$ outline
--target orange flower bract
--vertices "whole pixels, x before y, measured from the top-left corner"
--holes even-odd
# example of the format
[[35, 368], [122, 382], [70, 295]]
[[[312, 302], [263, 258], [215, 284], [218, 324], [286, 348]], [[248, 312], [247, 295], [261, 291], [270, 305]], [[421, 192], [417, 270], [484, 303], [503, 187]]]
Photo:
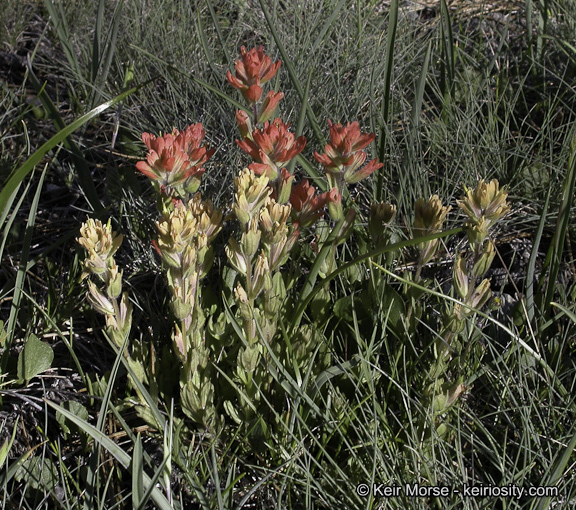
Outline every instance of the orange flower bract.
[[235, 76], [228, 70], [227, 77], [229, 83], [240, 91], [249, 104], [253, 104], [259, 101], [263, 92], [261, 85], [271, 79], [276, 73], [281, 63], [280, 61], [273, 63], [271, 57], [265, 54], [262, 46], [248, 50], [243, 45], [241, 48], [241, 59], [235, 61]]
[[273, 180], [277, 178], [279, 170], [295, 157], [302, 152], [306, 144], [306, 140], [304, 136], [296, 138], [294, 134], [288, 131], [289, 124], [285, 124], [279, 117], [271, 122], [265, 122], [263, 129], [255, 129], [252, 133], [252, 140], [248, 138], [236, 141], [240, 148], [250, 155], [255, 162], [248, 167], [259, 175], [265, 174], [269, 179]]
[[330, 184], [337, 187], [340, 179], [350, 184], [358, 182], [383, 166], [377, 159], [372, 160], [362, 169], [358, 170], [365, 162], [367, 155], [364, 150], [375, 138], [375, 134], [361, 134], [359, 123], [354, 122], [343, 125], [339, 123], [334, 124], [328, 119], [330, 130], [330, 143], [326, 145], [324, 154], [314, 153], [315, 159], [324, 166]]
[[290, 201], [294, 214], [294, 225], [304, 227], [311, 225], [323, 215], [325, 206], [332, 202], [336, 202], [341, 199], [336, 189], [329, 191], [316, 196], [316, 188], [309, 184], [309, 180], [305, 179], [292, 188], [292, 192], [290, 196]]
[[216, 149], [209, 149], [201, 144], [206, 132], [201, 123], [188, 126], [184, 131], [174, 129], [172, 133], [157, 137], [149, 133], [143, 133], [142, 139], [149, 150], [145, 161], [141, 161], [136, 164], [136, 168], [152, 180], [157, 182], [161, 189], [176, 189], [182, 192], [196, 192], [205, 169], [201, 167], [213, 154]]

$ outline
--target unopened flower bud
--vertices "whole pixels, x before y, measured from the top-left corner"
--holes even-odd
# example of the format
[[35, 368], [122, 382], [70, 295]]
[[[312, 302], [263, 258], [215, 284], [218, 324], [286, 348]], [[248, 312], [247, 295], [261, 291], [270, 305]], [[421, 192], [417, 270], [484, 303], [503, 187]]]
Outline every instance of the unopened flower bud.
[[132, 314], [132, 305], [129, 299], [127, 291], [122, 294], [119, 306], [116, 306], [117, 310], [116, 314], [118, 326], [121, 332], [127, 333], [130, 328], [131, 324]]
[[186, 345], [186, 341], [182, 332], [176, 323], [175, 328], [172, 334], [172, 338], [173, 342], [176, 347], [176, 352], [182, 361], [186, 361], [186, 356], [187, 350]]
[[270, 120], [272, 118], [280, 100], [284, 97], [284, 93], [278, 92], [270, 91], [265, 98], [260, 107], [258, 115], [258, 123], [263, 123]]
[[484, 243], [482, 252], [473, 267], [472, 272], [473, 276], [478, 278], [483, 276], [487, 272], [490, 267], [492, 263], [496, 253], [496, 249], [494, 243], [489, 239]]
[[[419, 198], [415, 204], [415, 217], [413, 233], [413, 238], [415, 239], [435, 233], [440, 232], [447, 215], [451, 208], [443, 206], [441, 200], [437, 195], [432, 195], [428, 201], [423, 198]], [[433, 240], [418, 244], [420, 252], [421, 263], [424, 264], [431, 260], [435, 255], [438, 244], [438, 239]]]
[[111, 301], [105, 296], [100, 291], [92, 281], [88, 280], [88, 284], [89, 292], [87, 296], [88, 300], [93, 308], [97, 311], [103, 314], [110, 315], [114, 315], [115, 311], [114, 307]]
[[254, 299], [264, 290], [268, 291], [272, 288], [272, 283], [268, 261], [263, 251], [261, 252], [256, 261], [252, 275], [252, 281], [248, 283], [248, 294], [249, 298]]
[[488, 236], [488, 223], [484, 217], [480, 217], [482, 218], [476, 223], [468, 222], [465, 225], [466, 231], [470, 245], [474, 248], [483, 244], [485, 240]]
[[466, 303], [470, 307], [477, 310], [481, 308], [490, 298], [492, 293], [490, 287], [490, 282], [488, 279], [484, 279], [476, 288]]
[[239, 282], [234, 290], [234, 294], [236, 299], [239, 303], [246, 304], [248, 303], [248, 298], [247, 294], [245, 290]]
[[226, 254], [230, 263], [235, 270], [239, 273], [243, 275], [247, 275], [248, 265], [251, 262], [247, 258], [242, 252], [236, 241], [232, 238], [230, 238], [228, 246], [225, 247]]
[[118, 271], [116, 264], [114, 263], [110, 269], [109, 276], [109, 280], [107, 285], [106, 292], [109, 298], [117, 298], [121, 294], [122, 284], [122, 271]]
[[250, 137], [252, 132], [252, 128], [251, 121], [249, 115], [245, 111], [241, 110], [236, 110], [236, 118], [239, 130], [242, 138]]
[[438, 195], [434, 195], [427, 201], [423, 198], [418, 199], [415, 204], [414, 238], [421, 237], [441, 231], [444, 222], [451, 207], [442, 206], [442, 203]]
[[397, 210], [396, 206], [383, 202], [372, 202], [370, 206], [370, 214], [368, 222], [368, 228], [372, 238], [376, 241], [380, 239], [385, 233], [387, 228], [393, 220], [396, 214]]
[[[342, 204], [341, 195], [337, 193], [330, 192], [329, 199], [327, 203], [328, 207], [329, 214], [333, 221], [340, 221], [344, 216]], [[335, 189], [333, 187], [333, 192]]]
[[243, 253], [249, 261], [253, 258], [257, 251], [258, 250], [262, 234], [259, 228], [258, 222], [255, 217], [250, 223], [248, 230], [242, 236], [240, 245]]
[[292, 186], [294, 179], [294, 175], [290, 174], [286, 168], [282, 168], [278, 177], [279, 181], [279, 186], [280, 190], [276, 199], [277, 203], [283, 204], [288, 203], [290, 199], [292, 191]]
[[459, 253], [454, 263], [453, 274], [453, 280], [454, 286], [460, 298], [464, 299], [467, 297], [469, 289], [469, 285], [467, 273], [466, 268], [466, 259]]
[[337, 234], [335, 241], [335, 245], [341, 244], [345, 242], [353, 231], [354, 223], [356, 216], [356, 211], [353, 209], [349, 209], [346, 214], [344, 221], [340, 229]]

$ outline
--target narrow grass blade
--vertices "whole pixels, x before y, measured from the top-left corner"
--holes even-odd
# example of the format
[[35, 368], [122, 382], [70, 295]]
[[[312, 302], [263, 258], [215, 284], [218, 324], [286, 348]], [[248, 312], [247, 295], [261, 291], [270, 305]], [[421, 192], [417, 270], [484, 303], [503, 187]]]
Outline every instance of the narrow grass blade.
[[[164, 471], [169, 458], [167, 456], [158, 467], [152, 478], [151, 478], [147, 488], [141, 499], [139, 510], [145, 509], [148, 502], [156, 491], [160, 492], [157, 486], [162, 475]], [[173, 507], [169, 501], [170, 508], [174, 508]]]
[[[573, 433], [573, 435], [569, 442], [563, 450], [564, 451], [559, 452], [553, 465], [550, 474], [543, 481], [542, 486], [549, 487], [554, 486], [561, 480], [565, 473], [566, 469], [576, 447], [576, 433]], [[545, 510], [549, 508], [550, 501], [550, 497], [537, 498], [537, 503], [536, 510]]]
[[[403, 160], [404, 171], [400, 173], [399, 180], [399, 185], [397, 194], [400, 202], [405, 195], [404, 191], [407, 185], [406, 181], [409, 174], [409, 167], [412, 162], [417, 160], [416, 155], [416, 147], [417, 135], [419, 131], [420, 118], [429, 65], [431, 53], [432, 41], [430, 41], [426, 52], [417, 84], [415, 94], [411, 115], [411, 124]], [[422, 186], [426, 189], [425, 194], [429, 194], [429, 187], [427, 181], [423, 179]]]
[[551, 194], [551, 189], [549, 189], [546, 199], [542, 208], [542, 211], [537, 229], [534, 238], [533, 245], [526, 271], [526, 288], [525, 292], [526, 298], [526, 309], [528, 321], [533, 324], [535, 312], [534, 283], [536, 263], [538, 256], [538, 252], [545, 224], [548, 207]]
[[[96, 441], [100, 445], [110, 452], [113, 456], [124, 468], [129, 469], [131, 461], [131, 457], [114, 442], [105, 435], [102, 431], [85, 421], [79, 418], [69, 411], [58, 405], [45, 399], [46, 403], [55, 410], [59, 412], [66, 418], [76, 425]], [[173, 510], [167, 499], [158, 488], [154, 487], [151, 498], [160, 510]], [[148, 488], [155, 485], [154, 481], [145, 473], [143, 473], [143, 487]]]
[[452, 31], [452, 24], [446, 0], [441, 0], [440, 6], [441, 16], [441, 42], [443, 55], [444, 57], [441, 63], [441, 90], [443, 95], [444, 101], [442, 112], [443, 118], [447, 119], [448, 114], [452, 101], [455, 83], [455, 68], [456, 62], [454, 48], [454, 39]]
[[[224, 53], [228, 67], [232, 67], [232, 60], [228, 51], [228, 45], [224, 36], [221, 29], [219, 21], [214, 8], [212, 0], [205, 0], [212, 19], [219, 43], [220, 43], [220, 47]], [[200, 17], [199, 20], [200, 23]]]
[[185, 76], [204, 88], [214, 93], [218, 96], [226, 101], [233, 106], [238, 109], [247, 111], [246, 106], [233, 98], [233, 97], [223, 92], [216, 87], [196, 76], [182, 71], [182, 69], [176, 66], [172, 65], [153, 54], [135, 45], [131, 44], [130, 47], [137, 50], [142, 54], [160, 63], [168, 68], [173, 72]]
[[113, 14], [109, 23], [109, 30], [105, 37], [103, 31], [105, 8], [106, 0], [100, 0], [98, 9], [96, 30], [94, 36], [94, 40], [92, 60], [92, 81], [91, 79], [92, 92], [89, 107], [92, 108], [101, 100], [105, 84], [106, 84], [116, 50], [116, 44], [122, 18], [122, 13], [124, 4], [124, 0], [116, 1]]
[[[390, 110], [392, 94], [391, 85], [394, 66], [394, 51], [398, 21], [398, 0], [392, 0], [390, 4], [387, 40], [385, 52], [386, 57], [383, 78], [383, 93], [381, 107], [381, 123], [379, 141], [378, 157], [380, 162], [384, 162], [386, 158], [387, 130], [390, 119]], [[376, 201], [379, 202], [383, 200], [383, 196], [384, 168], [377, 171], [376, 182], [376, 187], [374, 195]]]
[[7, 217], [10, 212], [14, 200], [17, 195], [20, 188], [20, 183], [9, 198], [8, 202], [0, 215], [0, 228], [3, 227], [5, 222], [6, 222], [2, 238], [2, 242], [0, 244], [0, 260], [3, 260], [3, 255], [5, 246], [8, 239], [9, 233], [15, 220], [16, 220], [17, 214], [23, 202], [27, 195], [31, 182], [30, 180], [23, 193], [18, 196], [20, 197], [9, 219], [6, 221]]
[[[77, 145], [71, 137], [67, 137], [63, 142], [72, 154], [75, 168], [83, 191], [93, 210], [99, 212], [102, 208], [95, 185], [91, 177], [91, 173], [86, 161]], [[28, 59], [28, 70], [29, 78], [37, 93], [38, 97], [42, 103], [50, 118], [58, 130], [63, 130], [66, 126], [57, 108], [52, 101], [46, 91], [44, 86], [40, 84], [33, 71], [30, 59]]]
[[[318, 171], [317, 168], [302, 157], [293, 159], [289, 164], [288, 169], [292, 175], [297, 161], [300, 163], [306, 171], [306, 175], [312, 178], [317, 186], [324, 192], [327, 191], [327, 182], [323, 174]], [[300, 112], [296, 129], [295, 136], [298, 137], [302, 135], [304, 128], [304, 124], [306, 119], [308, 99], [311, 79], [314, 71], [310, 70], [304, 93], [304, 97], [302, 101], [302, 106]]]
[[15, 327], [18, 314], [20, 310], [20, 306], [24, 281], [32, 239], [38, 206], [45, 176], [48, 165], [46, 165], [41, 175], [30, 209], [27, 221], [26, 228], [22, 245], [19, 267], [16, 277], [11, 308], [7, 325], [7, 337], [4, 344], [4, 351], [0, 361], [0, 369], [1, 373], [6, 373], [6, 365], [10, 356], [10, 352], [15, 333]]
[[[6, 438], [4, 442], [0, 447], [0, 469], [1, 471], [7, 458], [10, 450], [14, 442], [18, 428], [19, 417], [16, 417], [14, 424], [13, 430], [10, 439]], [[0, 426], [0, 433], [5, 425], [5, 422], [1, 428]]]
[[141, 507], [142, 499], [144, 492], [144, 482], [143, 478], [144, 474], [143, 457], [143, 451], [141, 437], [140, 433], [138, 433], [133, 450], [131, 463], [132, 479], [132, 500], [133, 508], [137, 509]]
[[152, 81], [151, 80], [133, 88], [120, 94], [113, 99], [104, 103], [77, 119], [69, 125], [62, 129], [30, 156], [22, 166], [16, 170], [12, 176], [4, 185], [2, 191], [0, 191], [0, 211], [5, 209], [9, 201], [11, 196], [24, 179], [42, 159], [48, 152], [66, 139], [71, 134], [83, 125], [96, 117], [109, 108], [117, 104]]
[[101, 52], [100, 48], [102, 36], [102, 28], [104, 19], [105, 7], [105, 0], [100, 0], [98, 3], [92, 48], [91, 65], [91, 83], [95, 84], [97, 81], [100, 64]]
[[84, 82], [85, 77], [83, 75], [82, 69], [78, 60], [64, 11], [63, 12], [62, 2], [55, 2], [52, 0], [44, 0], [44, 4], [53, 23], [56, 34], [61, 45], [73, 75], [78, 79], [80, 84]]
[[360, 362], [360, 358], [355, 357], [350, 360], [343, 363], [339, 363], [335, 366], [333, 366], [320, 373], [316, 379], [313, 383], [313, 390], [310, 396], [314, 400], [315, 400], [322, 387], [331, 379], [342, 374], [347, 373], [355, 367]]
[[542, 306], [544, 317], [548, 317], [550, 313], [556, 283], [560, 269], [565, 241], [568, 228], [576, 181], [576, 135], [574, 135], [571, 144], [567, 172], [563, 187], [556, 226], [551, 246], [546, 258], [544, 265], [549, 267], [547, 288]]
[[[8, 199], [4, 207], [0, 212], [0, 228], [3, 227], [9, 214], [16, 196], [21, 197], [15, 209], [15, 211], [19, 210], [21, 204], [23, 199], [26, 194], [26, 191], [18, 196], [18, 192], [20, 185], [16, 188]], [[2, 257], [2, 248], [0, 248], [0, 260]], [[11, 220], [14, 220], [14, 215], [12, 215]]]
[[123, 355], [122, 360], [125, 368], [130, 376], [131, 382], [135, 387], [140, 397], [144, 399], [144, 404], [148, 406], [157, 424], [159, 432], [160, 431], [164, 430], [166, 421], [164, 417], [158, 408], [158, 404], [150, 394], [136, 375], [127, 361]]
[[[200, 9], [198, 9], [196, 19], [196, 30], [205, 56], [205, 60], [214, 72], [214, 57], [212, 52], [210, 48], [206, 33], [202, 20], [202, 13]], [[209, 5], [211, 4], [210, 0], [206, 1]]]
[[432, 41], [430, 41], [428, 45], [427, 51], [423, 61], [421, 70], [415, 93], [415, 96], [411, 114], [411, 127], [410, 140], [413, 142], [420, 123], [420, 117], [422, 109], [423, 100], [427, 77], [431, 54]]
[[331, 27], [337, 19], [346, 3], [346, 0], [340, 0], [320, 30], [315, 40], [310, 49], [310, 54], [314, 55], [322, 43], [323, 45], [326, 41], [326, 35]]
[[224, 503], [222, 496], [222, 491], [220, 479], [218, 471], [218, 462], [214, 445], [213, 442], [211, 446], [212, 468], [212, 481], [214, 482], [217, 501], [218, 503], [218, 508], [221, 509], [225, 508]]
[[560, 304], [552, 301], [551, 305], [559, 309], [576, 325], [576, 314]]
[[203, 80], [194, 76], [189, 77], [196, 83], [209, 90], [213, 92], [225, 100], [238, 109], [244, 110], [247, 108], [243, 104], [237, 101], [227, 94], [226, 94]]
[[[96, 430], [100, 433], [102, 433], [115, 384], [119, 368], [124, 357], [123, 353], [127, 346], [129, 337], [126, 335], [121, 349], [118, 351], [108, 379], [107, 387], [103, 397], [97, 421]], [[86, 499], [83, 506], [88, 510], [95, 507], [96, 499], [95, 492], [99, 485], [98, 481], [99, 475], [99, 471], [98, 467], [100, 460], [100, 446], [103, 442], [97, 441], [98, 445], [91, 455], [86, 478], [87, 484]], [[84, 430], [93, 437], [88, 430]]]
[[532, 0], [526, 0], [525, 8], [526, 30], [526, 42], [531, 60], [534, 58], [532, 45], [533, 41], [533, 28], [534, 6]]
[[302, 103], [307, 106], [307, 115], [318, 145], [325, 146], [326, 140], [321, 130], [317, 119], [314, 113], [304, 100], [305, 94], [304, 89], [296, 71], [296, 69], [285, 48], [282, 42], [282, 38], [276, 29], [276, 26], [270, 12], [270, 3], [266, 4], [265, 0], [259, 0], [260, 5], [270, 31], [279, 50], [282, 57], [283, 63], [286, 66], [290, 79], [298, 94]]

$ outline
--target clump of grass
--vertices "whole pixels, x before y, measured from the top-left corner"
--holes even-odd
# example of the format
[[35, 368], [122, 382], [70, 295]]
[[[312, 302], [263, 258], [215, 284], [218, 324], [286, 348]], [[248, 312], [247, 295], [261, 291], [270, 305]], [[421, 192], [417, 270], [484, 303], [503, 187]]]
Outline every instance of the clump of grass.
[[[510, 508], [542, 508], [574, 502], [574, 444], [573, 275], [569, 267], [574, 166], [573, 133], [574, 16], [567, 1], [526, 2], [528, 29], [517, 38], [512, 25], [499, 24], [488, 39], [468, 30], [465, 18], [441, 5], [433, 22], [422, 23], [396, 2], [384, 10], [373, 3], [309, 2], [299, 11], [281, 3], [271, 9], [259, 1], [210, 3], [179, 8], [127, 1], [110, 6], [47, 1], [44, 13], [52, 13], [52, 24], [44, 39], [61, 48], [59, 70], [48, 64], [42, 44], [30, 58], [37, 79], [2, 88], [3, 187], [0, 213], [2, 266], [0, 304], [4, 321], [2, 371], [9, 374], [0, 393], [5, 404], [32, 399], [45, 421], [40, 427], [48, 442], [10, 451], [1, 482], [6, 505], [43, 509], [49, 502], [68, 508], [119, 505], [174, 507], [193, 500], [200, 507], [378, 507], [384, 500], [360, 498], [354, 491], [358, 483], [444, 485], [458, 489], [462, 484], [558, 486], [559, 497], [505, 501]], [[407, 238], [417, 197], [438, 194], [454, 206], [462, 185], [493, 178], [508, 184], [511, 204], [527, 213], [502, 220], [497, 236], [528, 240], [513, 256], [521, 262], [513, 266], [504, 244], [495, 245], [504, 256], [494, 308], [502, 301], [497, 323], [479, 314], [466, 339], [480, 351], [482, 360], [466, 379], [464, 396], [446, 414], [444, 433], [433, 427], [425, 435], [420, 424], [437, 422], [416, 385], [418, 363], [411, 356], [428, 352], [442, 320], [439, 312], [420, 317], [404, 298], [409, 290], [416, 304], [427, 299], [381, 256], [374, 264], [352, 264], [317, 293], [329, 299], [328, 309], [316, 298], [303, 312], [325, 318], [318, 337], [333, 348], [330, 370], [317, 380], [304, 367], [296, 379], [270, 355], [275, 381], [283, 387], [292, 412], [267, 438], [267, 451], [251, 451], [247, 430], [210, 437], [181, 416], [179, 406], [159, 401], [157, 390], [141, 381], [120, 350], [116, 354], [99, 332], [103, 324], [80, 299], [80, 269], [73, 241], [86, 210], [104, 210], [128, 241], [116, 255], [135, 308], [131, 342], [171, 341], [163, 314], [170, 298], [149, 242], [154, 231], [154, 194], [132, 171], [142, 152], [140, 133], [166, 131], [201, 121], [216, 152], [206, 173], [204, 193], [222, 206], [231, 194], [233, 175], [249, 161], [233, 144], [237, 135], [232, 105], [240, 103], [224, 80], [240, 46], [261, 45], [285, 63], [273, 85], [286, 92], [283, 109], [297, 136], [304, 135], [310, 141], [294, 166], [298, 174], [320, 175], [312, 154], [326, 144], [326, 119], [359, 122], [377, 134], [377, 154], [386, 166], [372, 185], [357, 184], [349, 193], [366, 221], [372, 197], [396, 203], [400, 212], [391, 242]], [[57, 354], [51, 370], [25, 387], [15, 381], [17, 353], [32, 333], [52, 345]], [[80, 374], [70, 391], [87, 388], [89, 399], [67, 394], [68, 405], [58, 410], [35, 399], [52, 397], [38, 382], [55, 380], [68, 366]], [[454, 493], [447, 500], [398, 498], [395, 502], [409, 508], [459, 506], [470, 509], [495, 503], [489, 496], [467, 500]], [[76, 125], [81, 131], [62, 133], [62, 127], [130, 88], [131, 69], [134, 84], [148, 84]], [[443, 270], [447, 255], [422, 272], [431, 289], [445, 295], [450, 274]], [[368, 306], [360, 282], [386, 273], [386, 289]], [[364, 240], [357, 231], [340, 253], [350, 261]], [[52, 146], [31, 157], [41, 144], [42, 129], [59, 133]], [[397, 259], [399, 268], [413, 260], [416, 248]], [[77, 399], [94, 418], [79, 421]], [[50, 76], [58, 76], [58, 89], [41, 88]], [[442, 253], [454, 253], [462, 241], [453, 240]], [[41, 105], [48, 118], [35, 120], [34, 109]], [[277, 408], [265, 402], [261, 404], [271, 420]], [[86, 472], [93, 482], [89, 496], [83, 490]], [[50, 203], [48, 183], [62, 194]], [[487, 12], [474, 18], [491, 28]], [[453, 228], [460, 219], [454, 214], [445, 228]], [[126, 412], [135, 400], [139, 416]], [[30, 92], [41, 101], [27, 103]], [[170, 360], [159, 348], [157, 358]], [[18, 428], [15, 445], [23, 444]], [[30, 172], [41, 161], [43, 171]], [[145, 425], [151, 414], [156, 426]], [[420, 336], [406, 334], [416, 327]]]

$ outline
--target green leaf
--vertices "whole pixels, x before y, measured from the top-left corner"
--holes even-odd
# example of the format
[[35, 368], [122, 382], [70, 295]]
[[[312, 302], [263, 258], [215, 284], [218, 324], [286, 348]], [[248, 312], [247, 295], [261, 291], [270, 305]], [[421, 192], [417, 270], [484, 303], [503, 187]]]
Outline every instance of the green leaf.
[[22, 352], [19, 355], [18, 360], [17, 371], [19, 382], [25, 382], [26, 384], [34, 377], [44, 372], [50, 368], [54, 357], [53, 349], [47, 344], [39, 340], [36, 336], [32, 334], [27, 341]]
[[352, 322], [353, 318], [352, 314], [353, 302], [353, 295], [347, 295], [337, 300], [334, 306], [333, 311], [334, 315], [340, 319], [344, 319], [348, 322]]
[[22, 463], [14, 478], [19, 482], [25, 481], [28, 486], [40, 490], [46, 490], [50, 491], [55, 488], [59, 480], [59, 472], [53, 461], [48, 457], [34, 456], [28, 458]]
[[[88, 420], [89, 414], [85, 406], [78, 402], [73, 400], [61, 403], [63, 407], [71, 412], [75, 415], [85, 420]], [[71, 429], [64, 416], [58, 412], [56, 414], [56, 418], [62, 429], [64, 433], [64, 437], [67, 439], [69, 434], [78, 431], [77, 427], [73, 426]]]

